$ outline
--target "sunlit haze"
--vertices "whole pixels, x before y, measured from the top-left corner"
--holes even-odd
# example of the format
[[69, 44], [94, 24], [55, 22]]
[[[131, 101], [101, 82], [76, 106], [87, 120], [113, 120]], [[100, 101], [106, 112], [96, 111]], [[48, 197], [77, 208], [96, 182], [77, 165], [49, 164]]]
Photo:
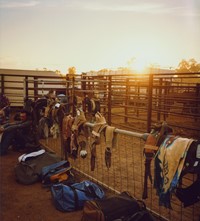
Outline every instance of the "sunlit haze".
[[181, 60], [193, 58], [200, 63], [200, 0], [194, 0], [98, 0], [0, 0], [0, 68], [27, 69], [45, 69], [54, 71], [58, 70], [63, 73], [67, 73], [68, 68], [74, 66], [78, 73], [90, 71], [97, 71], [101, 69], [116, 69], [120, 67], [128, 67], [140, 71], [146, 67], [151, 65], [163, 68], [176, 68]]

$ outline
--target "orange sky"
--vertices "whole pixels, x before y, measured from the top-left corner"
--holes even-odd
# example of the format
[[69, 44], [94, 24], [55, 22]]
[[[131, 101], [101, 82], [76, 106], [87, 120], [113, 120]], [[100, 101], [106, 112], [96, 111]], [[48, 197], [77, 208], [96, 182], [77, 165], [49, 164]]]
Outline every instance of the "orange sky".
[[153, 65], [162, 68], [177, 67], [181, 60], [193, 58], [200, 62], [200, 0], [175, 0], [171, 1], [167, 0], [117, 0], [103, 0], [99, 1], [91, 0], [55, 0], [1, 0], [0, 5], [0, 68], [31, 69], [38, 69], [59, 70], [63, 73], [66, 73], [69, 67], [75, 66], [78, 73], [94, 70], [99, 70], [104, 68], [113, 69], [120, 67], [128, 67], [141, 70], [145, 66]]

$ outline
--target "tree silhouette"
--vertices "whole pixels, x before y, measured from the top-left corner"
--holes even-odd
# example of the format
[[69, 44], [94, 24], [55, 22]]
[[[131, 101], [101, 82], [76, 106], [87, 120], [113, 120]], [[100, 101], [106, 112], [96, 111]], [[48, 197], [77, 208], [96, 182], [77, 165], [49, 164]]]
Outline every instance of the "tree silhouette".
[[188, 61], [184, 59], [180, 62], [177, 69], [175, 70], [179, 73], [182, 73], [180, 72], [185, 73], [200, 72], [200, 63], [196, 63], [198, 62], [193, 58], [191, 59], [188, 60]]
[[74, 67], [69, 67], [68, 70], [68, 76], [71, 80], [74, 76], [75, 77], [76, 72], [76, 68], [73, 66]]

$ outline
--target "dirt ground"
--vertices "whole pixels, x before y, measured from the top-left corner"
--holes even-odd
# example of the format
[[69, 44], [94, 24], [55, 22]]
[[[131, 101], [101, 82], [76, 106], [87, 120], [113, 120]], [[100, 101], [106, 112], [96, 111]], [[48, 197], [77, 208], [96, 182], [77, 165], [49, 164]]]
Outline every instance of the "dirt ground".
[[80, 221], [81, 217], [82, 211], [64, 213], [57, 210], [54, 206], [52, 200], [51, 193], [47, 188], [42, 187], [41, 183], [37, 183], [30, 185], [23, 185], [16, 182], [14, 172], [14, 167], [17, 163], [17, 158], [23, 153], [15, 152], [10, 150], [7, 156], [0, 156], [0, 218], [1, 221], [59, 221], [63, 220], [76, 221]]

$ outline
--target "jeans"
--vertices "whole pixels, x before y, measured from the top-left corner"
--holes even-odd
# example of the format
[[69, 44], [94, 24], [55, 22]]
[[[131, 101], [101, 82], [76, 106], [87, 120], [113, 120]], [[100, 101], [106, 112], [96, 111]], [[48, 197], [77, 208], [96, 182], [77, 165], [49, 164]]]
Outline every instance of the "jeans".
[[5, 131], [2, 136], [2, 138], [0, 144], [0, 155], [4, 155], [8, 153], [7, 152], [9, 147], [10, 146], [12, 145], [15, 138], [15, 131]]

